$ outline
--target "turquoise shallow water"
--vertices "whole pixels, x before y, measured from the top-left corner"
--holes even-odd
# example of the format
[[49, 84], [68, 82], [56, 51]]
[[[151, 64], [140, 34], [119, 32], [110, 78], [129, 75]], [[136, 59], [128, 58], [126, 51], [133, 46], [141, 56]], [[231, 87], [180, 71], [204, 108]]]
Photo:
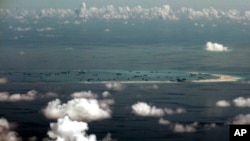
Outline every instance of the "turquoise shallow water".
[[161, 83], [180, 82], [190, 82], [196, 80], [200, 80], [213, 79], [217, 78], [217, 77], [207, 73], [189, 72], [179, 71], [175, 71], [171, 70], [167, 71], [159, 70], [161, 71], [148, 71], [144, 70], [144, 71], [139, 70], [135, 71], [129, 70], [128, 71], [124, 70], [75, 70], [71, 71], [67, 70], [68, 71], [24, 71], [20, 72], [16, 71], [11, 71], [1, 72], [0, 77], [6, 78], [10, 83], [48, 83], [52, 82], [57, 83], [78, 83], [76, 82], [85, 83], [101, 83], [110, 82], [115, 81], [113, 82], [134, 83], [157, 83], [163, 82]]

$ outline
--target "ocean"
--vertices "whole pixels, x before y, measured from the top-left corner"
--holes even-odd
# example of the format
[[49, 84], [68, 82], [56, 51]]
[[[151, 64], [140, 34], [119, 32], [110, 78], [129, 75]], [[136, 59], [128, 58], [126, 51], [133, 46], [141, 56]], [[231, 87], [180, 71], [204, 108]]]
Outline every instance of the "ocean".
[[[15, 126], [14, 131], [25, 140], [35, 136], [38, 141], [48, 137], [47, 132], [51, 130], [50, 123], [56, 123], [58, 118], [48, 117], [44, 111], [51, 102], [59, 98], [61, 102], [57, 107], [70, 109], [64, 116], [78, 113], [80, 117], [76, 121], [87, 122], [89, 129], [86, 133], [95, 135], [98, 140], [102, 140], [109, 132], [117, 141], [166, 141], [209, 141], [214, 140], [229, 141], [229, 125], [243, 122], [249, 120], [249, 112], [250, 72], [249, 25], [222, 21], [205, 21], [203, 26], [197, 26], [193, 21], [137, 20], [105, 20], [101, 21], [96, 19], [85, 21], [80, 24], [57, 24], [64, 21], [60, 19], [49, 19], [32, 24], [32, 29], [27, 31], [12, 30], [10, 26], [16, 27], [20, 24], [24, 27], [29, 23], [16, 23], [9, 19], [3, 20], [1, 25], [0, 70], [0, 116], [6, 119]], [[98, 100], [100, 108], [109, 114], [106, 118], [99, 114], [86, 120], [84, 116], [88, 116], [88, 112], [84, 113], [69, 106], [75, 92], [82, 92], [89, 93], [88, 97], [80, 97], [89, 100]], [[229, 80], [216, 81], [220, 77], [213, 74], [219, 74], [229, 76]], [[42, 27], [52, 27], [53, 30], [41, 32], [34, 30]], [[217, 79], [208, 83], [203, 81], [194, 82], [193, 80], [206, 80], [208, 79]], [[14, 94], [25, 95], [13, 99], [9, 97]], [[208, 42], [212, 42], [213, 51], [208, 49]], [[105, 104], [105, 99], [113, 102]], [[222, 46], [224, 50], [215, 49]], [[63, 102], [65, 107], [59, 107]], [[235, 99], [241, 97], [240, 102]], [[51, 92], [55, 95], [46, 95]], [[108, 93], [107, 98], [103, 92]], [[51, 111], [51, 115], [56, 114]], [[101, 104], [105, 105], [103, 109]]]

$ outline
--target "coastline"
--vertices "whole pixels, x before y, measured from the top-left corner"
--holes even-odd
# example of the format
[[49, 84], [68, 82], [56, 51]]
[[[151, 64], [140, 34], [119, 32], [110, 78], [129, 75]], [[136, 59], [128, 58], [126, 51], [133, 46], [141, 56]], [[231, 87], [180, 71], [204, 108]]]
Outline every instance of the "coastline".
[[191, 80], [191, 82], [201, 83], [205, 83], [220, 82], [232, 82], [240, 80], [242, 78], [238, 77], [229, 75], [219, 74], [209, 74], [218, 78], [209, 79], [197, 80]]

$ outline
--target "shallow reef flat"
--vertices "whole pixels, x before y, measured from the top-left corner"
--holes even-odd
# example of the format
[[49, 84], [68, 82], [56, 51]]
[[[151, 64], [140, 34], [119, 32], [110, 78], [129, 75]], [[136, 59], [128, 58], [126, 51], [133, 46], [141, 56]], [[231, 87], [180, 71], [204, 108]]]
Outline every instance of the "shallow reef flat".
[[104, 83], [113, 81], [123, 83], [166, 83], [189, 82], [221, 82], [236, 81], [240, 79], [239, 77], [221, 74], [204, 73], [198, 72], [191, 72], [171, 70], [162, 70], [158, 71], [146, 70], [91, 70], [78, 70], [56, 71], [47, 71], [49, 70], [44, 71], [4, 71], [0, 72], [0, 77], [7, 79], [9, 83], [31, 83], [35, 82], [44, 83], [76, 82], [85, 83]]

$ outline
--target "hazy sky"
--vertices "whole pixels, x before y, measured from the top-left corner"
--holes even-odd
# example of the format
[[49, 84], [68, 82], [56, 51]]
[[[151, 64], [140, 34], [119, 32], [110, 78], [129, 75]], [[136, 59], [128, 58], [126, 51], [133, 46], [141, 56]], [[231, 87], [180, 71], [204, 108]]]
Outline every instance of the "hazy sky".
[[95, 6], [100, 7], [108, 5], [127, 6], [135, 6], [140, 5], [144, 7], [148, 7], [159, 6], [166, 4], [167, 4], [174, 8], [184, 7], [197, 8], [197, 9], [202, 8], [212, 7], [224, 9], [229, 9], [248, 10], [250, 9], [250, 5], [249, 0], [242, 0], [238, 1], [232, 0], [183, 0], [0, 0], [0, 7], [4, 7], [23, 8], [33, 8], [31, 9], [40, 8], [78, 8], [81, 3], [84, 2], [89, 6]]

